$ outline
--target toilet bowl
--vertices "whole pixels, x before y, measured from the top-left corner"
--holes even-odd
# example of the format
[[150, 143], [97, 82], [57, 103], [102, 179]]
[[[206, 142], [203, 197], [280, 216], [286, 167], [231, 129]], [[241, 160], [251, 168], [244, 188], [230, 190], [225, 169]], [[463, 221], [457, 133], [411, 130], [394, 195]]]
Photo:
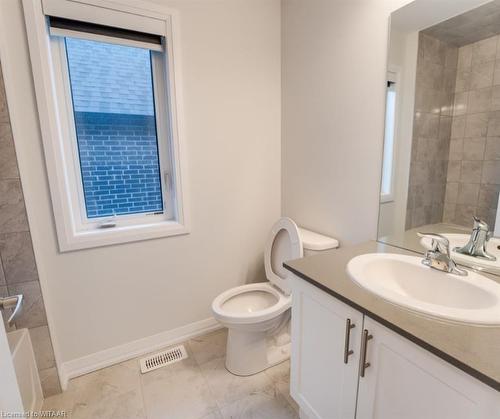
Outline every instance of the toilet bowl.
[[212, 304], [212, 311], [215, 318], [228, 329], [226, 356], [226, 368], [234, 374], [246, 376], [255, 374], [288, 359], [290, 355], [290, 335], [289, 326], [291, 302], [290, 273], [283, 266], [284, 262], [303, 257], [304, 255], [338, 247], [337, 240], [300, 228], [289, 218], [280, 218], [272, 228], [264, 252], [265, 271], [268, 282], [254, 283], [229, 289], [215, 298]]

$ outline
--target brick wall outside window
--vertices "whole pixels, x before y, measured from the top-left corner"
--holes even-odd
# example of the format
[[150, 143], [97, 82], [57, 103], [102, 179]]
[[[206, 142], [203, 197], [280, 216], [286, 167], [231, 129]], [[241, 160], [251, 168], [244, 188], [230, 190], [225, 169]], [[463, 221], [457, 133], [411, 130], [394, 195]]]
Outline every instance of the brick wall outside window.
[[75, 112], [75, 119], [85, 195], [87, 215], [90, 218], [144, 212], [157, 212], [163, 210], [157, 145], [155, 120], [154, 116], [110, 113], [82, 112]]

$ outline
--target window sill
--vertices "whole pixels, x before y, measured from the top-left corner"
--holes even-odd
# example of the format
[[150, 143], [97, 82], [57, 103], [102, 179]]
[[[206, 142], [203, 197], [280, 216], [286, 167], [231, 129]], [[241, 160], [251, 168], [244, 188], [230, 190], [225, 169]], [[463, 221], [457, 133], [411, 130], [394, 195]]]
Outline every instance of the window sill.
[[392, 194], [381, 194], [380, 197], [380, 203], [383, 204], [387, 203], [394, 202], [394, 198]]
[[175, 221], [163, 221], [156, 223], [117, 227], [106, 229], [98, 229], [86, 231], [73, 231], [68, 234], [58, 234], [59, 240], [59, 248], [60, 252], [65, 252], [119, 244], [146, 240], [172, 236], [189, 234], [189, 230], [187, 226]]

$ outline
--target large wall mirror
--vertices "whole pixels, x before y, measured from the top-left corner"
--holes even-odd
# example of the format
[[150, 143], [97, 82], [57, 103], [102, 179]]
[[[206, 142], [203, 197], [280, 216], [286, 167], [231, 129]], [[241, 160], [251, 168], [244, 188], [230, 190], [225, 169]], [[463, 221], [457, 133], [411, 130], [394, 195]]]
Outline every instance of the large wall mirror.
[[500, 274], [500, 213], [499, 209], [500, 173], [500, 1], [460, 0], [417, 0], [392, 14], [388, 56], [385, 130], [378, 235], [379, 241], [415, 251], [423, 252], [432, 246], [431, 240], [419, 237], [418, 232], [443, 234], [449, 240], [453, 258], [459, 263]]

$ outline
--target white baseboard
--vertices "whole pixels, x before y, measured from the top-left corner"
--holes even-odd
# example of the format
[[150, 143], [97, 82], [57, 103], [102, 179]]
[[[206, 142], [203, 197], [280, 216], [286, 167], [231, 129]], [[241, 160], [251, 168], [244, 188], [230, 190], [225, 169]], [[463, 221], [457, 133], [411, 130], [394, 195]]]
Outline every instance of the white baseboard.
[[194, 337], [202, 335], [218, 329], [222, 327], [214, 318], [208, 318], [178, 328], [140, 339], [100, 351], [80, 358], [65, 362], [60, 365], [61, 388], [65, 390], [70, 379], [137, 357], [164, 347], [182, 342]]

